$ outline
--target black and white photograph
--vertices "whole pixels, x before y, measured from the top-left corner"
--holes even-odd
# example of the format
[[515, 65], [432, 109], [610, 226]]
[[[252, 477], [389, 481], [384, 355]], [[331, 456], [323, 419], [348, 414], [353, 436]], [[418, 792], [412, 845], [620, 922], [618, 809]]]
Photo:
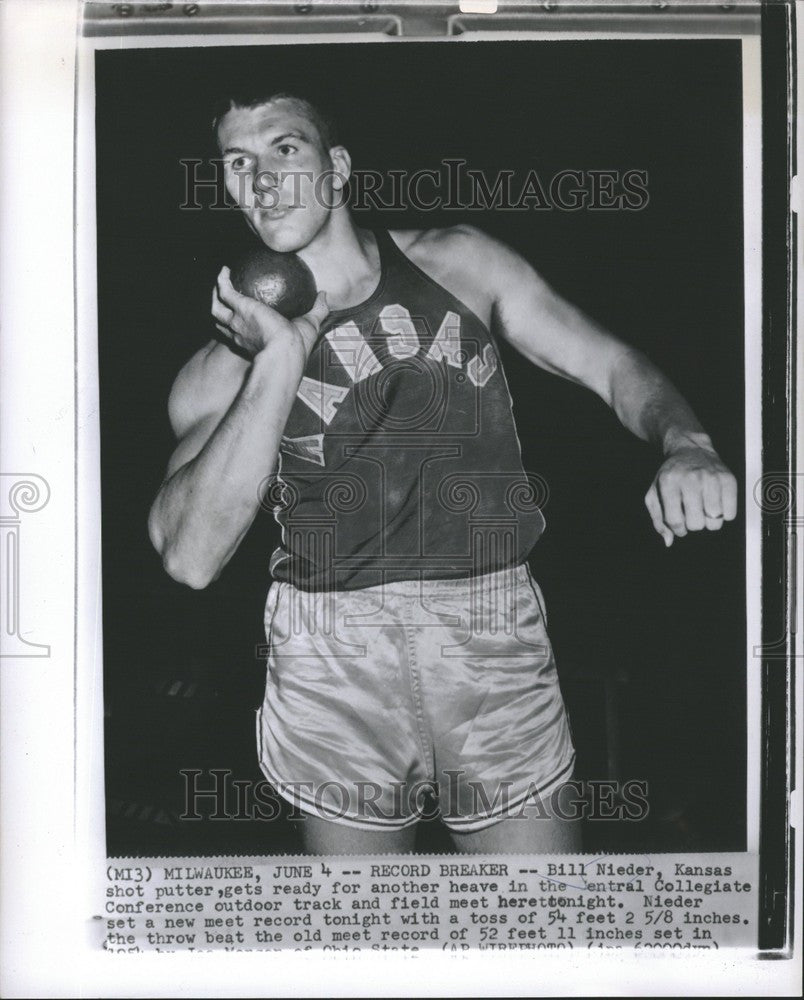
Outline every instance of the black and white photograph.
[[742, 96], [740, 41], [295, 45], [101, 51], [96, 54], [98, 316], [103, 542], [104, 688], [108, 853], [375, 853], [436, 850], [524, 852], [738, 850], [746, 847], [746, 638]]
[[[801, 555], [796, 487], [795, 182], [794, 4], [556, 3], [77, 4], [75, 59], [53, 58], [74, 90], [73, 122], [49, 133], [72, 150], [73, 194], [49, 201], [73, 216], [65, 236], [5, 198], [5, 284], [16, 275], [25, 313], [3, 305], [6, 330], [70, 310], [71, 340], [27, 337], [16, 383], [37, 398], [59, 382], [3, 463], [6, 668], [24, 662], [13, 683], [43, 686], [64, 656], [67, 677], [27, 703], [45, 718], [58, 697], [70, 721], [37, 746], [69, 780], [54, 781], [76, 849], [72, 903], [83, 944], [110, 962], [209, 961], [208, 996], [235, 956], [253, 976], [268, 960], [281, 970], [274, 992], [332, 963], [334, 996], [373, 962], [446, 962], [428, 988], [460, 996], [473, 962], [597, 959], [602, 979], [576, 988], [609, 993], [608, 959], [792, 955], [795, 785], [796, 575]], [[44, 125], [14, 114], [21, 150], [62, 163]], [[131, 971], [114, 989], [143, 996], [156, 982]], [[512, 965], [512, 996], [535, 989], [532, 971]], [[46, 106], [42, 81], [27, 96]]]

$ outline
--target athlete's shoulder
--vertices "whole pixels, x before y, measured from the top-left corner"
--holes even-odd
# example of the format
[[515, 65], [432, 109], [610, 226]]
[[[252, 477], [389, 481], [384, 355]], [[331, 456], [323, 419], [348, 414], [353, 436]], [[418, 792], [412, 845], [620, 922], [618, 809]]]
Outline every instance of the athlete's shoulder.
[[466, 304], [488, 324], [492, 308], [502, 283], [500, 277], [514, 251], [473, 225], [460, 224], [455, 226], [422, 230], [394, 230], [389, 233], [397, 246], [414, 264]]
[[400, 250], [424, 270], [440, 269], [447, 273], [459, 271], [467, 276], [480, 287], [489, 290], [497, 285], [501, 276], [510, 275], [510, 271], [523, 261], [519, 254], [505, 243], [475, 226], [461, 223], [454, 226], [421, 230], [397, 230], [390, 233]]
[[480, 255], [490, 253], [495, 254], [505, 249], [504, 245], [475, 226], [461, 223], [453, 226], [418, 230], [394, 230], [389, 233], [399, 248], [411, 258], [427, 258], [449, 256], [461, 257], [468, 267], [477, 262]]
[[181, 437], [203, 418], [216, 414], [222, 415], [228, 409], [242, 385], [250, 363], [237, 355], [224, 344], [212, 339], [191, 357], [182, 367], [173, 383], [168, 402], [168, 411], [171, 425], [177, 437]]

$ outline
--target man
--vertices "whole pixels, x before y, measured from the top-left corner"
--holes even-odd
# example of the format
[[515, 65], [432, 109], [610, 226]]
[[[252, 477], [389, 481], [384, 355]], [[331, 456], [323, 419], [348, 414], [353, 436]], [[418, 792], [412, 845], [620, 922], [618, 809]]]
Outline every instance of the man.
[[178, 374], [168, 408], [178, 443], [149, 519], [151, 538], [172, 578], [199, 589], [216, 579], [254, 520], [268, 486], [282, 529], [282, 543], [270, 562], [274, 581], [267, 599], [268, 679], [257, 728], [262, 769], [281, 794], [302, 807], [305, 850], [325, 854], [411, 851], [427, 785], [432, 785], [457, 850], [529, 853], [578, 850], [577, 822], [558, 794], [572, 773], [574, 751], [547, 634], [543, 598], [525, 562], [545, 523], [532, 494], [539, 483], [523, 471], [506, 384], [491, 332], [510, 341], [530, 362], [594, 390], [632, 433], [662, 449], [663, 461], [644, 499], [650, 518], [666, 545], [690, 531], [716, 530], [736, 516], [737, 487], [687, 403], [644, 355], [615, 338], [553, 292], [520, 255], [472, 227], [375, 233], [357, 228], [342, 198], [352, 163], [317, 109], [298, 97], [279, 94], [227, 105], [215, 121], [227, 187], [256, 236], [272, 250], [298, 253], [321, 289], [310, 312], [292, 321], [235, 290], [224, 267], [212, 296], [212, 315], [221, 336], [196, 354]]

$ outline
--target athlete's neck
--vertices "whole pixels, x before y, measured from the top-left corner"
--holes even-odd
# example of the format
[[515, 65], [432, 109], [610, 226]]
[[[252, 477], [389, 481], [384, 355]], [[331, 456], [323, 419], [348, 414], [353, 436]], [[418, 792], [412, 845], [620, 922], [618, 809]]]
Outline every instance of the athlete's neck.
[[318, 289], [326, 292], [328, 305], [332, 311], [356, 305], [370, 296], [380, 280], [380, 260], [375, 238], [370, 231], [357, 229], [348, 213], [335, 211], [331, 215], [328, 222], [311, 243], [296, 253], [312, 270]]

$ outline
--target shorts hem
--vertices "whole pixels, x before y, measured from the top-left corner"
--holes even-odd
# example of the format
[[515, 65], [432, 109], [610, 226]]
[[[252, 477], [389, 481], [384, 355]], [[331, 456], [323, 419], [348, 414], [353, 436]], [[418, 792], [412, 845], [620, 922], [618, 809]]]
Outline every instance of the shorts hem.
[[264, 772], [278, 794], [301, 812], [329, 822], [358, 829], [376, 831], [386, 830], [390, 832], [405, 829], [421, 820], [422, 816], [417, 814], [398, 820], [377, 818], [361, 818], [348, 813], [327, 813], [318, 805], [295, 792], [285, 791], [282, 786], [284, 784], [275, 778], [263, 767]]
[[487, 828], [500, 822], [509, 817], [511, 812], [530, 798], [535, 795], [542, 799], [549, 796], [570, 778], [575, 765], [576, 753], [573, 749], [569, 758], [549, 780], [542, 785], [534, 788], [531, 784], [514, 798], [508, 801], [499, 811], [484, 815], [477, 815], [465, 818], [452, 818], [448, 816], [441, 815], [441, 820], [448, 829], [457, 833], [472, 832]]
[[[418, 813], [398, 819], [375, 817], [360, 817], [350, 813], [328, 814], [313, 800], [303, 795], [295, 787], [292, 791], [287, 787], [289, 783], [281, 781], [261, 759], [261, 769], [279, 796], [303, 813], [330, 822], [357, 829], [376, 831], [386, 830], [392, 832], [405, 829], [425, 819], [425, 813]], [[427, 815], [428, 819], [438, 818], [449, 831], [460, 833], [474, 832], [493, 826], [509, 817], [511, 812], [535, 795], [542, 799], [549, 796], [571, 776], [576, 757], [574, 750], [569, 759], [550, 780], [541, 786], [534, 788], [530, 785], [496, 813], [462, 818], [452, 818], [441, 813], [436, 816]]]

